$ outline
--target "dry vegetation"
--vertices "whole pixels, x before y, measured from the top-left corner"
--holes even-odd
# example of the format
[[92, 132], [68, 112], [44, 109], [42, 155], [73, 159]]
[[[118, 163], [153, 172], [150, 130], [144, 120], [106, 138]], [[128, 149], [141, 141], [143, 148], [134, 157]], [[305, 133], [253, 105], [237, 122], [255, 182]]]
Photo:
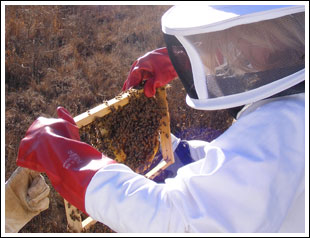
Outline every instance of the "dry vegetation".
[[[162, 35], [160, 21], [162, 14], [171, 6], [5, 6], [5, 17], [5, 179], [7, 180], [16, 167], [16, 160], [19, 143], [24, 136], [27, 129], [38, 116], [56, 117], [56, 106], [63, 106], [75, 116], [119, 94], [132, 64], [137, 58], [154, 49], [165, 46]], [[199, 111], [189, 108], [185, 103], [185, 92], [180, 82], [176, 79], [168, 90], [168, 100], [171, 119], [171, 132], [184, 139], [202, 139], [210, 141], [223, 132], [230, 124], [232, 120], [226, 111]], [[23, 228], [20, 232], [67, 232], [66, 221], [63, 199], [52, 188], [50, 196], [50, 208], [36, 217]], [[97, 223], [87, 232], [111, 232], [99, 223]]]

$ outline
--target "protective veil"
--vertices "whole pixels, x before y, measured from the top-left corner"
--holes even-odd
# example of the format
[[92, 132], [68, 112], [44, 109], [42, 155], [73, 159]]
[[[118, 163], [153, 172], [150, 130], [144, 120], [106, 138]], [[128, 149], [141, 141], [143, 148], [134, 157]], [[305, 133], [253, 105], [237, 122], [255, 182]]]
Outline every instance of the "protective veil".
[[296, 85], [305, 79], [305, 64], [304, 60], [305, 44], [305, 19], [304, 6], [274, 6], [270, 5], [264, 6], [255, 5], [247, 6], [233, 5], [231, 6], [174, 6], [162, 16], [162, 28], [169, 55], [172, 63], [187, 92], [186, 102], [192, 108], [206, 110], [215, 110], [242, 106], [271, 96]]

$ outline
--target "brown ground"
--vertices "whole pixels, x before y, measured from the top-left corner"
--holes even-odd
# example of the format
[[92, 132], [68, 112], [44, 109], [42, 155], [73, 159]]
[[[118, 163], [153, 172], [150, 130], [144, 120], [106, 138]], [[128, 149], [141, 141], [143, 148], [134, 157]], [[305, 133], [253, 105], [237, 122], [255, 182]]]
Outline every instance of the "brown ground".
[[[56, 117], [56, 106], [63, 106], [75, 116], [119, 94], [133, 62], [148, 51], [165, 46], [161, 32], [160, 19], [162, 15], [170, 6], [6, 6], [5, 31], [5, 174], [6, 181], [16, 168], [16, 160], [19, 142], [23, 138], [28, 127], [39, 116]], [[226, 130], [233, 120], [226, 111], [200, 111], [189, 108], [185, 103], [185, 92], [180, 82], [175, 79], [168, 90], [168, 100], [171, 119], [171, 132], [183, 139], [202, 139], [210, 141]], [[50, 200], [50, 207], [30, 221], [20, 232], [26, 233], [35, 232], [67, 232], [67, 226], [63, 201], [62, 197], [51, 187]], [[88, 232], [111, 232], [108, 228], [97, 222]], [[46, 176], [47, 184], [51, 185]]]

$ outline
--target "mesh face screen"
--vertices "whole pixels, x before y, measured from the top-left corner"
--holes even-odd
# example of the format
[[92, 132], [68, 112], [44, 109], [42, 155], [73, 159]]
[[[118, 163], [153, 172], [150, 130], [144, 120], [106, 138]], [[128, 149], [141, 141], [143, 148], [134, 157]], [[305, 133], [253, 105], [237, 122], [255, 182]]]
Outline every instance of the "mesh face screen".
[[[225, 96], [240, 93], [254, 89], [269, 83], [303, 69], [306, 65], [302, 64], [296, 66], [284, 68], [269, 70], [263, 72], [247, 73], [240, 75], [219, 74], [211, 76], [207, 76], [206, 80], [208, 91], [209, 98], [213, 98]], [[189, 96], [194, 99], [198, 99], [198, 97], [194, 86], [192, 69], [189, 58], [184, 48], [181, 44], [176, 37], [170, 35], [164, 34], [165, 39], [169, 55], [171, 59], [173, 65]]]

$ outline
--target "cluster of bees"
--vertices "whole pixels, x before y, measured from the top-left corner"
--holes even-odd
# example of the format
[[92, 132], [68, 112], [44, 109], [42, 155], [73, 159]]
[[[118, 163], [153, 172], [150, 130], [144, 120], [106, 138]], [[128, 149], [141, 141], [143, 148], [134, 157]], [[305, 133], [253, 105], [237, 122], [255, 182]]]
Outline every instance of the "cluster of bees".
[[161, 120], [166, 112], [161, 106], [156, 93], [155, 97], [147, 98], [142, 91], [134, 91], [129, 93], [129, 102], [124, 106], [113, 107], [113, 105], [109, 106], [111, 112], [103, 117], [97, 117], [94, 121], [87, 125], [80, 128], [79, 132], [80, 132], [81, 141], [86, 142], [110, 158], [125, 164], [135, 171], [139, 167], [143, 166], [144, 170], [148, 169], [151, 164], [151, 161], [158, 150], [159, 146], [159, 137]]

